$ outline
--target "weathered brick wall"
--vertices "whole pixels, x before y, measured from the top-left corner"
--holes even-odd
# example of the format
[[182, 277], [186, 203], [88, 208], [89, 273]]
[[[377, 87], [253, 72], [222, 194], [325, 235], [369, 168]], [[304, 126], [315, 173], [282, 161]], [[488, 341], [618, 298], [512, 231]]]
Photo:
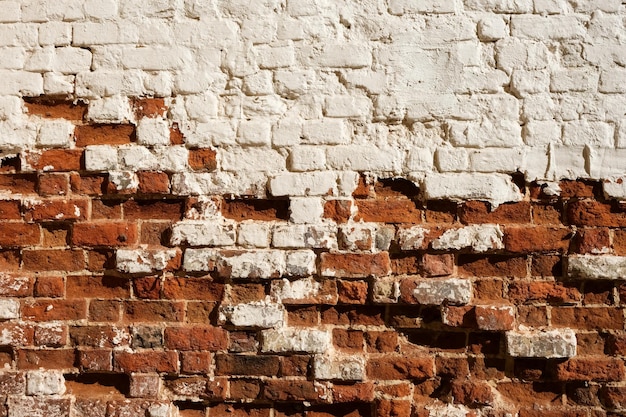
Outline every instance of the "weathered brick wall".
[[19, 0], [0, 1], [0, 417], [446, 417], [611, 417], [626, 413], [625, 324], [626, 284], [626, 82], [626, 7], [621, 0]]

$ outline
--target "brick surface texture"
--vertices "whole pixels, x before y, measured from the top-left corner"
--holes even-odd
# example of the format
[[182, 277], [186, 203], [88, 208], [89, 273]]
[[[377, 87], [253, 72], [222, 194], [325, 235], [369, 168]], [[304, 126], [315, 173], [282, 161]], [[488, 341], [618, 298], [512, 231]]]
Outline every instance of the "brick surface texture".
[[612, 417], [626, 414], [626, 39], [626, 4], [621, 0], [0, 0], [0, 417], [553, 417]]

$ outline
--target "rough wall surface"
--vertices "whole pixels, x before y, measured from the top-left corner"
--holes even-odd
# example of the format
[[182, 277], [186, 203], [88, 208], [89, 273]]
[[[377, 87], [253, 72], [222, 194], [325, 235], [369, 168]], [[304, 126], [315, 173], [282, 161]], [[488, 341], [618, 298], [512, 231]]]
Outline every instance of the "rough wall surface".
[[91, 417], [262, 417], [617, 416], [626, 412], [625, 326], [626, 284], [626, 181], [626, 7], [621, 0], [229, 0], [0, 0], [0, 366], [0, 416]]

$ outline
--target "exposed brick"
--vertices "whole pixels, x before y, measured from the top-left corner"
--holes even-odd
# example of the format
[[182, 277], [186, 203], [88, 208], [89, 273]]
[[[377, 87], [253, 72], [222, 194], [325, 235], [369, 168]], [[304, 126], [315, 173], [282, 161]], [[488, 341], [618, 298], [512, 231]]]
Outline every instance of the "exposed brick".
[[381, 252], [376, 254], [331, 253], [323, 253], [321, 256], [321, 272], [323, 276], [331, 276], [351, 278], [358, 278], [372, 276], [383, 276], [391, 274], [391, 266], [388, 252]]
[[0, 218], [6, 220], [17, 220], [21, 219], [20, 204], [20, 200], [2, 200], [0, 203]]
[[35, 245], [39, 243], [41, 239], [41, 235], [39, 226], [35, 224], [29, 224], [20, 222], [18, 223], [0, 222], [0, 245], [6, 247], [13, 247], [20, 246]]
[[[202, 352], [184, 351], [186, 352], [181, 352], [180, 359], [181, 372], [188, 374], [204, 374], [208, 373], [211, 365], [212, 359], [212, 354], [208, 352]], [[231, 389], [232, 392], [232, 386]]]
[[502, 224], [511, 223], [519, 223], [526, 224], [531, 222], [531, 207], [529, 202], [523, 202], [503, 204], [497, 207], [495, 210], [491, 211], [488, 203], [477, 201], [470, 201], [461, 205], [459, 209], [459, 219], [462, 223], [469, 224], [494, 223]]
[[333, 220], [338, 223], [344, 223], [348, 221], [351, 217], [352, 213], [352, 200], [327, 200], [324, 205], [323, 217]]
[[130, 297], [130, 287], [128, 279], [110, 276], [88, 276], [81, 275], [77, 276], [68, 276], [66, 279], [66, 298], [126, 298]]
[[165, 344], [167, 348], [181, 350], [207, 350], [212, 351], [225, 350], [228, 345], [228, 333], [223, 329], [218, 327], [206, 326], [196, 326], [192, 327], [169, 327], [165, 329]]
[[560, 307], [552, 310], [552, 322], [553, 326], [562, 327], [567, 327], [592, 330], [599, 329], [622, 329], [624, 325], [623, 311], [619, 309], [606, 307]]
[[53, 149], [40, 152], [25, 152], [25, 161], [35, 170], [54, 171], [77, 171], [81, 169], [82, 165], [83, 153], [82, 149]]
[[47, 369], [66, 369], [71, 370], [75, 365], [75, 353], [73, 349], [44, 349], [40, 350], [22, 349], [17, 352], [17, 368], [24, 370], [29, 369], [29, 370], [42, 368]]
[[72, 173], [70, 176], [70, 184], [72, 192], [79, 194], [83, 194], [97, 196], [104, 194], [104, 187], [106, 180], [106, 175], [88, 175], [82, 176], [76, 173]]
[[215, 371], [217, 375], [239, 375], [262, 376], [274, 376], [278, 375], [279, 367], [279, 357], [275, 356], [258, 356], [242, 355], [218, 354], [215, 358], [216, 367]]
[[564, 180], [559, 181], [559, 187], [561, 191], [560, 196], [565, 199], [576, 198], [590, 198], [594, 197], [595, 192], [598, 188], [598, 184], [593, 182], [584, 181]]
[[229, 200], [227, 199], [222, 202], [222, 215], [227, 218], [240, 221], [245, 220], [258, 220], [262, 221], [281, 220], [289, 220], [289, 204], [288, 200]]
[[623, 361], [619, 359], [599, 357], [600, 358], [576, 358], [570, 359], [562, 363], [556, 365], [556, 376], [558, 380], [565, 381], [577, 380], [584, 381], [621, 381], [625, 375], [625, 369]]
[[157, 301], [126, 301], [124, 304], [124, 319], [129, 322], [181, 322], [184, 316], [184, 304], [181, 302]]
[[434, 359], [427, 357], [409, 357], [403, 356], [397, 357], [389, 355], [381, 358], [370, 358], [367, 363], [367, 374], [369, 378], [384, 380], [394, 380], [411, 378], [412, 379], [426, 379], [434, 376]]
[[509, 285], [509, 296], [512, 301], [524, 303], [535, 302], [539, 302], [553, 304], [572, 304], [581, 301], [582, 297], [577, 288], [564, 286], [562, 283], [547, 281], [542, 282], [536, 281], [534, 282], [514, 282]]
[[614, 205], [593, 201], [582, 200], [580, 201], [574, 201], [567, 204], [567, 218], [570, 223], [577, 226], [606, 227], [626, 227], [626, 212], [618, 207]]
[[83, 223], [78, 223], [74, 225], [72, 233], [72, 242], [74, 245], [87, 246], [129, 246], [137, 243], [138, 233], [136, 223], [122, 222], [117, 222], [101, 221], [103, 222]]
[[307, 401], [320, 402], [326, 394], [324, 389], [310, 381], [293, 380], [293, 381], [271, 379], [266, 382], [263, 393], [263, 397], [268, 400], [275, 401]]
[[411, 224], [422, 223], [422, 218], [423, 212], [417, 206], [415, 202], [407, 199], [394, 199], [380, 200], [376, 200], [356, 200], [355, 203], [358, 211], [355, 217], [356, 221], [388, 223], [404, 223]]
[[79, 271], [83, 269], [85, 260], [83, 251], [79, 250], [23, 250], [22, 253], [23, 268], [26, 270], [39, 272], [44, 271]]
[[139, 182], [139, 192], [146, 194], [167, 194], [170, 190], [170, 182], [169, 177], [166, 173], [162, 172], [145, 171], [141, 171], [137, 173], [137, 178]]
[[536, 252], [555, 251], [562, 252], [568, 250], [571, 233], [568, 228], [548, 228], [547, 227], [507, 227], [505, 230], [504, 242], [506, 250], [513, 252]]
[[496, 277], [504, 276], [513, 277], [525, 277], [527, 273], [527, 261], [525, 257], [510, 257], [495, 255], [488, 256], [476, 255], [459, 255], [458, 266], [459, 274], [465, 276], [478, 276], [487, 277], [491, 276]]
[[77, 102], [51, 99], [27, 98], [24, 103], [29, 115], [36, 115], [45, 118], [60, 118], [78, 121], [82, 120], [87, 111], [87, 107], [86, 103], [79, 101]]
[[598, 228], [596, 229], [584, 229], [577, 231], [574, 240], [576, 252], [582, 254], [599, 254], [608, 253], [611, 246], [609, 232], [609, 228]]
[[343, 304], [365, 304], [368, 296], [368, 283], [364, 281], [359, 281], [337, 280], [338, 303]]
[[7, 191], [13, 194], [32, 194], [36, 193], [37, 185], [37, 175], [9, 174], [2, 174], [0, 177], [0, 190]]
[[38, 180], [38, 193], [43, 196], [54, 196], [67, 195], [69, 191], [69, 178], [67, 174], [49, 173], [51, 174], [43, 174], [39, 175]]
[[147, 117], [156, 117], [165, 115], [167, 108], [164, 98], [134, 98], [131, 100], [131, 104], [134, 110], [136, 118]]
[[125, 219], [130, 220], [145, 219], [156, 220], [171, 220], [175, 221], [181, 219], [183, 206], [182, 201], [178, 200], [129, 200], [123, 204], [124, 214]]
[[87, 318], [86, 300], [38, 300], [30, 302], [22, 303], [21, 317], [28, 320], [37, 321], [68, 320], [79, 320]]
[[124, 145], [135, 141], [135, 126], [130, 124], [91, 124], [89, 125], [82, 125], [76, 126], [74, 133], [77, 147], [84, 147], [92, 145]]
[[422, 270], [424, 275], [430, 277], [447, 276], [452, 274], [454, 270], [454, 256], [451, 254], [443, 254], [439, 255], [431, 254], [424, 254], [421, 261]]
[[178, 371], [178, 355], [173, 351], [153, 351], [131, 352], [115, 351], [113, 361], [115, 371], [127, 373], [134, 372], [140, 372], [144, 373], [157, 372], [172, 373]]
[[83, 220], [87, 219], [88, 213], [88, 200], [79, 199], [59, 200], [55, 199], [53, 200], [47, 200], [41, 203], [28, 208], [25, 214], [26, 219], [30, 221], [52, 221], [75, 220]]
[[217, 154], [215, 150], [208, 148], [202, 149], [190, 149], [189, 154], [188, 161], [190, 168], [196, 171], [206, 171], [208, 172], [215, 171], [217, 167], [217, 160], [216, 158]]

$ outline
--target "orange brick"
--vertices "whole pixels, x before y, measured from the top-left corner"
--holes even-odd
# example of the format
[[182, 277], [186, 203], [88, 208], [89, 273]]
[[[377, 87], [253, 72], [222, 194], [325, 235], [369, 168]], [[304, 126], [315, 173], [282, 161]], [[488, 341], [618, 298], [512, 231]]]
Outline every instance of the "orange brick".
[[16, 223], [0, 222], [0, 246], [7, 247], [11, 247], [33, 245], [40, 243], [41, 239], [41, 234], [39, 225], [35, 224], [21, 223], [23, 222]]
[[25, 214], [26, 219], [30, 221], [52, 221], [75, 220], [83, 220], [87, 219], [88, 211], [88, 200], [82, 199], [53, 199], [46, 200], [38, 204], [35, 204], [28, 208]]
[[121, 145], [130, 143], [135, 140], [135, 126], [130, 124], [96, 124], [92, 125], [82, 125], [76, 126], [74, 133], [76, 140], [76, 146], [80, 147], [84, 147], [92, 145]]
[[26, 270], [39, 272], [44, 271], [67, 271], [65, 272], [79, 271], [84, 269], [84, 253], [80, 250], [23, 250], [22, 253], [23, 268]]
[[139, 192], [145, 194], [164, 194], [169, 192], [170, 188], [169, 176], [163, 172], [141, 171], [137, 173], [137, 177], [139, 182]]
[[37, 300], [23, 304], [21, 314], [23, 319], [35, 321], [68, 320], [77, 320], [86, 319], [86, 300]]
[[76, 245], [87, 246], [126, 246], [133, 245], [137, 242], [138, 234], [136, 223], [122, 222], [95, 222], [93, 223], [78, 223], [74, 225], [72, 235], [72, 243]]
[[217, 167], [216, 151], [212, 149], [207, 148], [203, 149], [191, 149], [189, 152], [188, 163], [192, 170], [199, 171], [206, 171], [210, 172], [215, 170]]
[[34, 170], [59, 171], [77, 171], [81, 169], [83, 153], [82, 149], [53, 149], [39, 152], [31, 152], [25, 151], [24, 156], [26, 161]]

